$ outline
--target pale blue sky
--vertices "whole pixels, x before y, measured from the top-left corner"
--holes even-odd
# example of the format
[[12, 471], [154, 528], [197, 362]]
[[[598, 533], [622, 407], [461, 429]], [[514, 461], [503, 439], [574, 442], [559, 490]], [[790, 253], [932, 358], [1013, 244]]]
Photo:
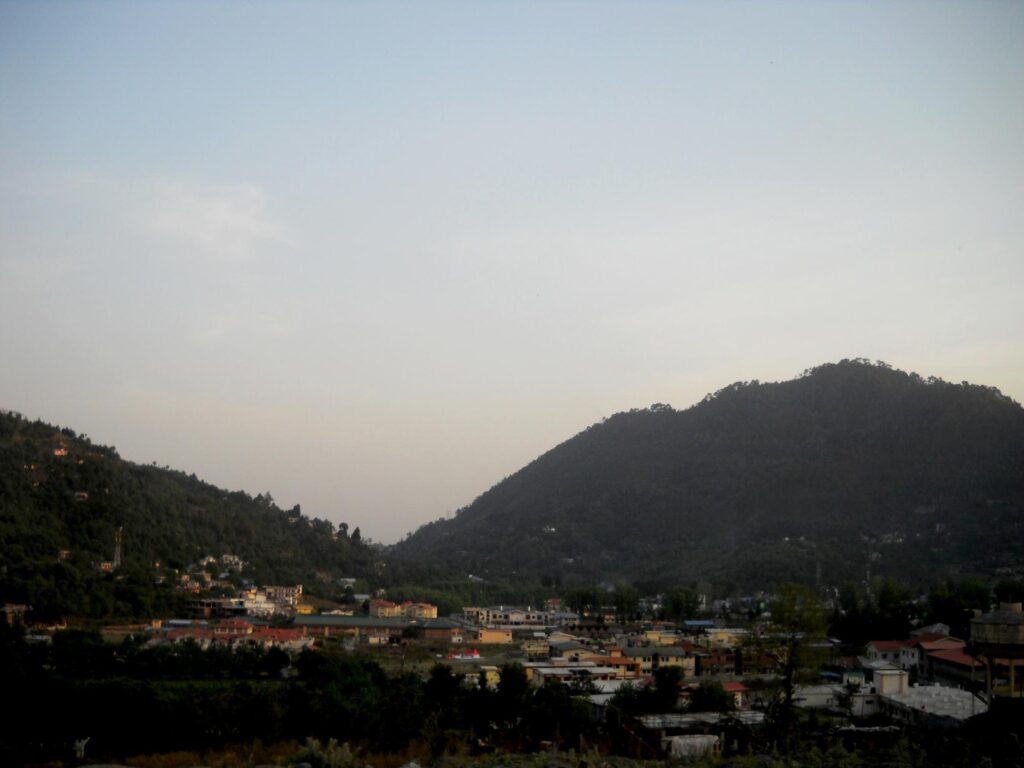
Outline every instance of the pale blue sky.
[[457, 508], [552, 446], [610, 413], [661, 401], [683, 408], [733, 380], [785, 380], [818, 363], [863, 355], [927, 375], [990, 384], [1024, 401], [1024, 2], [555, 2], [352, 3], [0, 3], [0, 406], [84, 430], [134, 460], [172, 465], [228, 487], [272, 492], [280, 503], [354, 525], [383, 542]]

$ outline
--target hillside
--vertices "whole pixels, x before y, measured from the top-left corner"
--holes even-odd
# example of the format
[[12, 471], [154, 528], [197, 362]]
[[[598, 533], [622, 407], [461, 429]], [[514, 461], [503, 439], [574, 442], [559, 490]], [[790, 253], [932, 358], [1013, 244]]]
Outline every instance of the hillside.
[[735, 383], [682, 412], [663, 405], [614, 415], [565, 442], [489, 490], [452, 518], [425, 525], [395, 548], [396, 557], [437, 562], [484, 577], [513, 574], [553, 585], [619, 579], [652, 586], [705, 579], [754, 589], [789, 580], [826, 584], [863, 579], [867, 571], [923, 585], [952, 573], [988, 573], [1024, 565], [1024, 409], [992, 388], [927, 379], [858, 360], [820, 366], [787, 383]]
[[[248, 564], [239, 576], [261, 583], [302, 583], [314, 592], [341, 576], [359, 576], [369, 573], [379, 555], [346, 531], [336, 532], [331, 522], [304, 517], [298, 507], [286, 511], [278, 508], [268, 493], [253, 497], [241, 491], [227, 492], [185, 473], [123, 461], [114, 449], [93, 444], [87, 437], [5, 411], [0, 419], [0, 600], [32, 605], [36, 618], [54, 618], [70, 615], [94, 618], [145, 617], [171, 612], [180, 605], [180, 594], [172, 589], [176, 571], [206, 555], [236, 554]], [[98, 564], [113, 558], [115, 531], [123, 527], [122, 566], [114, 573], [102, 573]]]

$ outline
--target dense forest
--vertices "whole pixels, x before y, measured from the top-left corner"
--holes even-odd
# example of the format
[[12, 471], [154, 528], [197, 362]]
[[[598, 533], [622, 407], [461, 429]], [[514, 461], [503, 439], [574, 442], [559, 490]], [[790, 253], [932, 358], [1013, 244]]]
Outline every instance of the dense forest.
[[953, 574], [1008, 575], [1021, 568], [1020, 552], [1024, 550], [1024, 408], [993, 388], [924, 378], [858, 359], [818, 367], [791, 381], [767, 384], [755, 381], [733, 384], [683, 412], [661, 404], [612, 416], [557, 447], [483, 494], [453, 518], [425, 525], [395, 548], [397, 557], [446, 564], [454, 570], [482, 575], [536, 577], [553, 587], [599, 580], [644, 583], [652, 588], [702, 579], [730, 588], [763, 588], [789, 581], [825, 585], [883, 575], [923, 588]]
[[[228, 492], [178, 471], [123, 461], [113, 448], [96, 445], [86, 436], [8, 412], [0, 413], [0, 597], [3, 601], [32, 605], [34, 620], [55, 619], [70, 615], [102, 619], [175, 614], [182, 594], [172, 588], [181, 569], [205, 556], [237, 555], [247, 563], [237, 576], [262, 584], [305, 584], [308, 591], [328, 590], [338, 577], [370, 577], [379, 565], [381, 554], [361, 540], [359, 530], [302, 515], [301, 509], [280, 510], [268, 492], [254, 497], [242, 491]], [[122, 530], [122, 561], [116, 571], [103, 572], [101, 564], [113, 561], [117, 531]]]

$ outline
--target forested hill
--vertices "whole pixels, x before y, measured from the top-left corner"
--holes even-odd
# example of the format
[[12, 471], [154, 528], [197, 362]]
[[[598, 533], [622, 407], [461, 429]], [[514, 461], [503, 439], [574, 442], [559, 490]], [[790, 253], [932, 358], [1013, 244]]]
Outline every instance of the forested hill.
[[988, 573], [1024, 565], [1024, 418], [1021, 406], [990, 387], [946, 383], [859, 360], [824, 365], [783, 383], [737, 382], [683, 412], [661, 405], [612, 416], [562, 444], [483, 494], [453, 518], [425, 525], [395, 548], [398, 558], [439, 561], [479, 576], [518, 574], [552, 584], [618, 579], [653, 585], [706, 579], [754, 589], [790, 580], [826, 584], [863, 579], [868, 571], [923, 585], [953, 573]]
[[[93, 444], [87, 437], [9, 412], [0, 412], [0, 600], [31, 605], [37, 618], [74, 615], [98, 618], [135, 616], [144, 618], [171, 609], [175, 595], [171, 587], [176, 571], [205, 556], [238, 555], [248, 564], [240, 575], [260, 583], [303, 584], [314, 591], [339, 577], [358, 577], [369, 573], [379, 555], [345, 529], [337, 532], [331, 522], [304, 517], [298, 507], [286, 511], [278, 508], [268, 493], [254, 497], [240, 491], [228, 492], [181, 472], [123, 461], [114, 449]], [[102, 573], [97, 565], [114, 557], [115, 531], [123, 527], [123, 564], [115, 574]]]

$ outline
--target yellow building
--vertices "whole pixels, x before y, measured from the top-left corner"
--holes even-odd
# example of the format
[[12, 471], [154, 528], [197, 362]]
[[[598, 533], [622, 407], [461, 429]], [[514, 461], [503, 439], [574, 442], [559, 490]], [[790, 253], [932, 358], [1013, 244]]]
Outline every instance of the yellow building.
[[477, 642], [481, 644], [512, 644], [512, 629], [490, 628], [479, 628], [477, 631]]

